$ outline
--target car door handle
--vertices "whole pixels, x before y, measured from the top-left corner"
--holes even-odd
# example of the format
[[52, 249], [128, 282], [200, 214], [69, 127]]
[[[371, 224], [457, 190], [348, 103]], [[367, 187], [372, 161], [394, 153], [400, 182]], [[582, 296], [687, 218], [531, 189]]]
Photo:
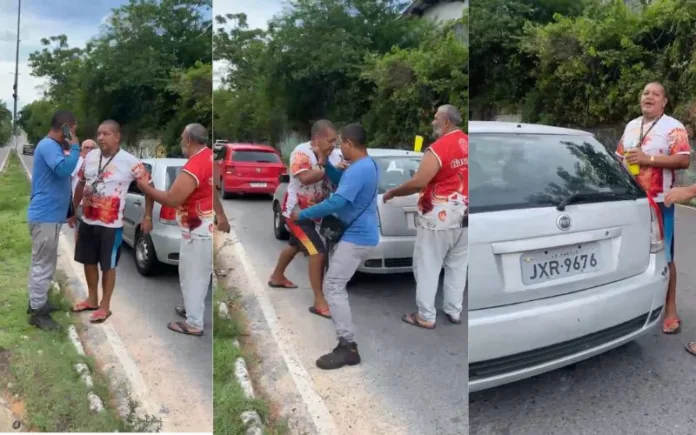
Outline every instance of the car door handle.
[[142, 202], [140, 201], [134, 201], [133, 204], [137, 206], [141, 206], [142, 204]]

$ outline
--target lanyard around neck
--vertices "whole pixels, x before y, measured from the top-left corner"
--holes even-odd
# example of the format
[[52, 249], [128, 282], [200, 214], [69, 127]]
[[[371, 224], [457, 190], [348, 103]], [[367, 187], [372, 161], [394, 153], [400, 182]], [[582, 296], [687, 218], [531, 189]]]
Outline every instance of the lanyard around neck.
[[648, 129], [644, 134], [644, 120], [643, 116], [641, 119], [640, 132], [638, 147], [642, 147], [644, 141], [647, 137], [653, 128], [659, 121], [663, 115], [658, 116]]

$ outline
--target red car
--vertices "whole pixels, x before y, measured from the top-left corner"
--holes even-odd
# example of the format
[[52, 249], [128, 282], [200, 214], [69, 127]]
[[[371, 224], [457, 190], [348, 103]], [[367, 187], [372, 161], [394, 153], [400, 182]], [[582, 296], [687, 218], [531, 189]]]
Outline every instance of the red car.
[[279, 175], [287, 173], [286, 168], [281, 159], [281, 154], [274, 148], [266, 145], [246, 144], [225, 144], [223, 157], [218, 163], [219, 185], [222, 192], [223, 198], [228, 198], [232, 195], [239, 194], [273, 194], [277, 188]]

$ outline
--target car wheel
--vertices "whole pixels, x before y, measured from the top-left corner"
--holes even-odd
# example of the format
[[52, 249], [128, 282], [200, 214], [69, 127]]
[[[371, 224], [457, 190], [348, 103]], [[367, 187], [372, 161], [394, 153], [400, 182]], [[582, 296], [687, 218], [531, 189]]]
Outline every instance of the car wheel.
[[152, 276], [157, 272], [159, 265], [152, 240], [150, 236], [139, 231], [136, 235], [133, 251], [134, 258], [136, 267], [139, 273], [143, 276]]
[[224, 180], [222, 180], [221, 179], [220, 184], [221, 195], [223, 199], [231, 199], [233, 196], [234, 195], [230, 193], [225, 190]]
[[273, 207], [274, 213], [274, 218], [273, 222], [274, 228], [274, 235], [276, 239], [281, 240], [289, 240], [290, 236], [289, 232], [285, 229], [285, 221], [283, 215], [281, 214], [279, 205], [276, 202]]

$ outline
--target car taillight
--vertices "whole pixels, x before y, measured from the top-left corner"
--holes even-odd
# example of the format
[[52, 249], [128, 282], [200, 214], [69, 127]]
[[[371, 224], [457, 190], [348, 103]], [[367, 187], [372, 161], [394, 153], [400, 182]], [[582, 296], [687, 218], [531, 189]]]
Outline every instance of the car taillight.
[[650, 206], [651, 215], [650, 252], [655, 253], [662, 251], [664, 248], [664, 240], [662, 216], [658, 204], [648, 196], [648, 199]]
[[171, 225], [177, 225], [176, 218], [176, 209], [174, 208], [162, 206], [160, 212], [159, 219], [161, 223]]

